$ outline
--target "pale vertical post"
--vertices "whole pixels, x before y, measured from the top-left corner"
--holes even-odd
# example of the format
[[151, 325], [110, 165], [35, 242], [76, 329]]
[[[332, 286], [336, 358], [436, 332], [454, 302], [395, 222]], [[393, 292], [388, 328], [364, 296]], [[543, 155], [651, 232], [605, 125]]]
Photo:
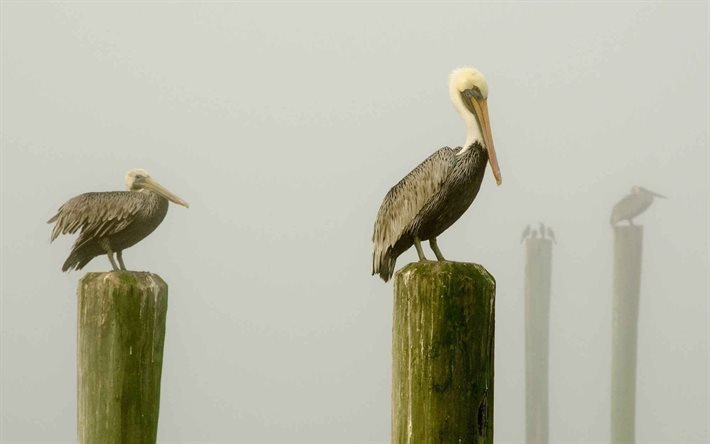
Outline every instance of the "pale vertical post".
[[131, 443], [152, 444], [156, 443], [160, 396], [160, 388], [168, 295], [167, 285], [157, 274], [121, 271], [105, 273], [89, 273], [80, 280], [78, 291], [78, 357], [78, 441], [82, 444], [110, 444]]
[[635, 404], [636, 382], [637, 341], [643, 233], [642, 226], [614, 226], [614, 261], [613, 284], [612, 325], [611, 426], [611, 443], [635, 443]]
[[431, 443], [493, 443], [495, 300], [496, 283], [493, 277], [479, 264], [447, 262], [421, 262], [407, 265], [395, 275], [393, 331], [392, 443], [426, 444]]
[[549, 443], [549, 415], [549, 334], [552, 240], [540, 238], [528, 238], [526, 242], [525, 285], [525, 344], [526, 420], [526, 435], [528, 443]]

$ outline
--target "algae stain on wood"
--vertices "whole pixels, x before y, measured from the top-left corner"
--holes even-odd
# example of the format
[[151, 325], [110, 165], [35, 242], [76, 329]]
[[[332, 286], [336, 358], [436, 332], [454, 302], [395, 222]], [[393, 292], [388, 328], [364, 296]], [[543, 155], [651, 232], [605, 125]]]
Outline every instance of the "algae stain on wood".
[[78, 382], [78, 434], [80, 443], [156, 443], [164, 339], [168, 296], [167, 285], [159, 276], [150, 273], [122, 272], [89, 273], [80, 280], [78, 292]]
[[421, 262], [408, 265], [395, 275], [395, 289], [393, 337], [392, 443], [493, 443], [493, 404], [495, 308], [495, 279], [479, 264], [446, 262]]

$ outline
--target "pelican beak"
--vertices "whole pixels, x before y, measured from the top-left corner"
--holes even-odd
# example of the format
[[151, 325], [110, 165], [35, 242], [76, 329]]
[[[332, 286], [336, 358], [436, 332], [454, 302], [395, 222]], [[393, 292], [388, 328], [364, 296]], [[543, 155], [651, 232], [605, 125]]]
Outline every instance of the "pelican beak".
[[642, 189], [647, 193], [659, 198], [666, 198], [666, 196], [660, 194], [644, 188]]
[[498, 163], [493, 141], [489, 118], [487, 103], [487, 99], [480, 99], [473, 97], [469, 99], [480, 126], [482, 131], [486, 148], [488, 152], [489, 162], [493, 172], [497, 185], [501, 185], [502, 181], [502, 177]]
[[170, 201], [176, 204], [189, 208], [189, 204], [188, 203], [172, 193], [155, 180], [149, 177], [143, 180], [143, 187], [152, 191], [153, 191], [169, 200]]

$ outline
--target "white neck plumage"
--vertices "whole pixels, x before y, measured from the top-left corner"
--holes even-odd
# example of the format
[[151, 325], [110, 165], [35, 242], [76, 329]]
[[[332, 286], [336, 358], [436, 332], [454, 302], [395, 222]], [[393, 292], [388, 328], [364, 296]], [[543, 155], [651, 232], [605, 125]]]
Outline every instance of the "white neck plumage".
[[452, 87], [450, 90], [450, 96], [455, 109], [461, 116], [464, 122], [466, 129], [466, 140], [464, 145], [458, 153], [458, 156], [464, 154], [474, 142], [478, 141], [482, 145], [484, 145], [484, 141], [481, 129], [478, 121], [474, 115], [470, 112], [464, 104], [461, 93], [456, 88]]

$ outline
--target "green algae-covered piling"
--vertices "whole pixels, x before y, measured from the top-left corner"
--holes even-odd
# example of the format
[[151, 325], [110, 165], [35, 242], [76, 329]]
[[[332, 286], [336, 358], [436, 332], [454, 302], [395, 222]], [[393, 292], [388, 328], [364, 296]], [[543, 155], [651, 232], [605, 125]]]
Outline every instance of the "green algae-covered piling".
[[551, 276], [552, 240], [539, 238], [528, 238], [526, 242], [525, 287], [525, 352], [526, 366], [525, 370], [526, 380], [526, 443], [545, 443], [549, 442], [548, 431], [548, 395], [549, 335], [550, 294]]
[[165, 324], [168, 298], [167, 284], [157, 275], [145, 272], [89, 273], [80, 280], [78, 291], [78, 435], [80, 444], [156, 443]]
[[407, 265], [395, 275], [393, 331], [392, 443], [426, 444], [431, 443], [493, 443], [495, 292], [496, 285], [493, 277], [479, 264], [444, 262], [420, 262]]
[[643, 228], [639, 226], [614, 226], [614, 260], [612, 316], [612, 365], [611, 388], [611, 443], [635, 443], [635, 407], [637, 340], [642, 250]]

